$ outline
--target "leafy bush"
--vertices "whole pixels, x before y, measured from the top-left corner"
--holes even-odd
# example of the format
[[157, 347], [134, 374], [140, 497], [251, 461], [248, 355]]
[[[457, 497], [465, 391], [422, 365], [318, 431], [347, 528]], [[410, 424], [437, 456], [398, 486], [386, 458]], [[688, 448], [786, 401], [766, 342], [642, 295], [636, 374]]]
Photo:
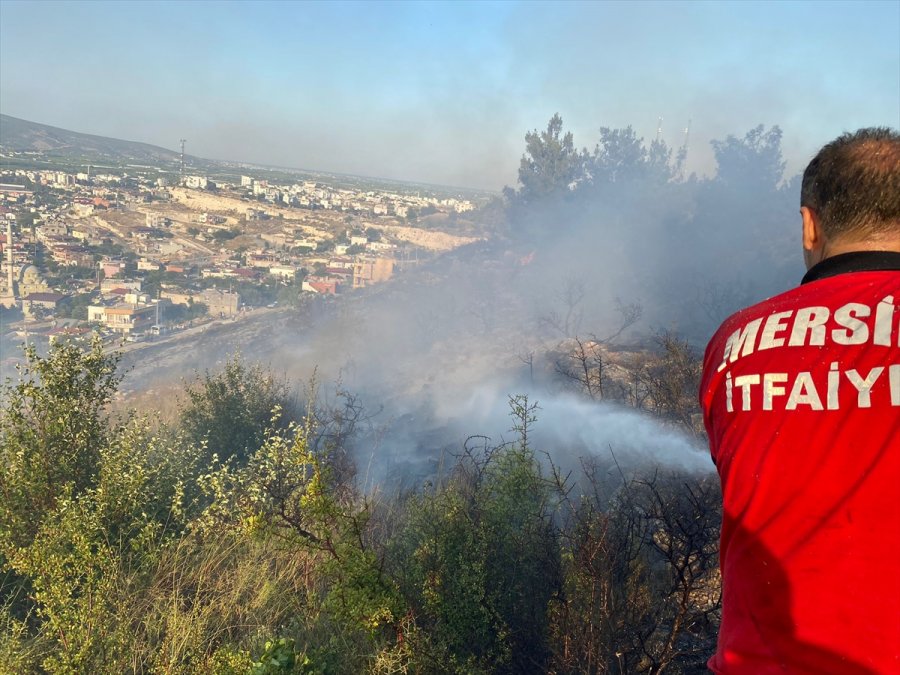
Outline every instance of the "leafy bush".
[[138, 416], [111, 417], [105, 409], [117, 391], [116, 358], [104, 354], [96, 341], [84, 349], [73, 343], [54, 345], [45, 358], [28, 351], [29, 366], [5, 392], [6, 408], [0, 427], [0, 659], [5, 672], [96, 673], [526, 673], [697, 672], [713, 645], [718, 615], [717, 536], [719, 515], [716, 483], [691, 477], [630, 479], [611, 492], [603, 467], [585, 465], [577, 499], [571, 482], [529, 446], [538, 408], [522, 396], [510, 399], [516, 442], [495, 447], [470, 441], [447, 473], [406, 496], [360, 494], [348, 469], [346, 418], [361, 415], [353, 398], [339, 412], [339, 427], [321, 407], [299, 424], [282, 407], [289, 388], [261, 367], [234, 360], [191, 387], [179, 428], [155, 430]]

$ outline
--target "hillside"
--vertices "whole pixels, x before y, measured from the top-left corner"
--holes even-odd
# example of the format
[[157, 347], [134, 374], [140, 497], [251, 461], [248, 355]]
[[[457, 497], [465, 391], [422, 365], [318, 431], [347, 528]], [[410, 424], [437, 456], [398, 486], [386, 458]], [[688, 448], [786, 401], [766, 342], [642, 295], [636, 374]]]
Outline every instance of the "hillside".
[[179, 153], [149, 144], [110, 138], [71, 131], [47, 125], [40, 124], [2, 114], [0, 118], [0, 149], [8, 151], [33, 151], [61, 157], [86, 158], [99, 158], [116, 161], [136, 161], [162, 163], [170, 163], [179, 161]]

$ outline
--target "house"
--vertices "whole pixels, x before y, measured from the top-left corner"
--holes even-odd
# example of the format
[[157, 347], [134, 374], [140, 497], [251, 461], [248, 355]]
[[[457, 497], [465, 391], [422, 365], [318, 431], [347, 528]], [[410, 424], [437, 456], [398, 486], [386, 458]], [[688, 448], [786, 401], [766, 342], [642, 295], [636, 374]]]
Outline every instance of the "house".
[[126, 291], [140, 291], [142, 286], [141, 280], [113, 279], [105, 279], [101, 281], [100, 287], [101, 293], [106, 294], [118, 289], [122, 289]]
[[163, 289], [160, 294], [161, 299], [169, 302], [174, 305], [178, 305], [189, 306], [194, 300], [194, 294], [191, 292], [178, 289]]
[[136, 332], [140, 332], [150, 327], [154, 322], [156, 314], [156, 305], [138, 305], [126, 303], [121, 303], [110, 307], [92, 305], [88, 307], [88, 321], [99, 323], [116, 332], [126, 335]]
[[366, 246], [366, 251], [381, 252], [388, 251], [396, 248], [396, 245], [391, 243], [380, 241], [373, 242], [369, 242]]
[[196, 189], [206, 189], [209, 182], [207, 178], [203, 176], [186, 176], [184, 179], [184, 183], [185, 187]]
[[66, 223], [59, 221], [44, 221], [36, 230], [36, 234], [39, 240], [44, 241], [56, 237], [64, 237], [68, 235], [68, 227]]
[[124, 275], [126, 267], [126, 263], [124, 261], [114, 260], [101, 261], [100, 266], [105, 278], [115, 277], [117, 276]]
[[254, 269], [242, 268], [235, 268], [234, 271], [234, 276], [237, 278], [250, 281], [257, 281], [261, 275], [259, 271]]
[[330, 268], [352, 270], [354, 262], [353, 258], [343, 257], [332, 257], [327, 262], [327, 267]]
[[276, 265], [269, 268], [269, 274], [282, 279], [292, 280], [296, 277], [297, 270], [295, 267], [287, 265]]
[[208, 313], [212, 316], [219, 316], [230, 317], [237, 314], [240, 306], [240, 296], [237, 292], [212, 289], [205, 289], [197, 299], [208, 307]]
[[57, 293], [47, 292], [33, 292], [25, 296], [22, 301], [22, 308], [23, 312], [26, 317], [31, 317], [41, 312], [55, 313], [60, 303], [66, 296]]
[[318, 277], [302, 281], [301, 291], [304, 291], [319, 294], [325, 294], [336, 295], [337, 293], [338, 282], [335, 280], [324, 280]]
[[168, 228], [172, 225], [172, 221], [167, 217], [161, 214], [149, 212], [146, 214], [145, 223], [147, 228], [154, 229]]
[[267, 269], [277, 262], [276, 258], [270, 254], [256, 253], [251, 253], [246, 256], [247, 265], [251, 267]]
[[342, 268], [326, 267], [324, 271], [326, 277], [334, 278], [342, 282], [353, 276], [353, 268]]
[[373, 259], [362, 260], [354, 264], [353, 271], [353, 288], [362, 288], [388, 280], [393, 276], [395, 263], [394, 259], [390, 258], [371, 258]]
[[48, 242], [47, 246], [50, 251], [52, 257], [59, 265], [68, 266], [93, 267], [94, 263], [93, 253], [85, 247], [78, 245], [59, 242]]
[[78, 216], [86, 216], [90, 215], [94, 213], [95, 207], [93, 203], [77, 202], [73, 204], [73, 209]]

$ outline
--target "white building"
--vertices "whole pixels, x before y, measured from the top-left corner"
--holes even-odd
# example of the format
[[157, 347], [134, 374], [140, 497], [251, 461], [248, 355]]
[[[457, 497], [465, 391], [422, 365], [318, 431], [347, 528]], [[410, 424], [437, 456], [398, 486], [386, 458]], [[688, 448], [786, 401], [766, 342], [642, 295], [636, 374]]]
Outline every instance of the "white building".
[[149, 212], [146, 215], [145, 222], [146, 226], [152, 228], [163, 228], [170, 227], [172, 223], [170, 219], [161, 214]]
[[269, 268], [269, 274], [279, 278], [291, 280], [295, 278], [297, 271], [295, 267], [287, 265], [277, 265]]
[[185, 176], [184, 183], [185, 187], [196, 189], [206, 189], [208, 186], [208, 178], [201, 176]]

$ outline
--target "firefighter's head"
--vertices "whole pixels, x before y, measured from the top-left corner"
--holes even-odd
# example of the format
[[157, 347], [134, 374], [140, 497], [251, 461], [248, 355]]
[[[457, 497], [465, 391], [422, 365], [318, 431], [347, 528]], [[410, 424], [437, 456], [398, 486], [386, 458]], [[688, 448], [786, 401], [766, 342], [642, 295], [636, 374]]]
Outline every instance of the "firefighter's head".
[[824, 146], [808, 165], [803, 175], [801, 193], [804, 257], [807, 268], [832, 255], [859, 250], [900, 250], [900, 133], [889, 128], [865, 128], [852, 133], [846, 133]]

